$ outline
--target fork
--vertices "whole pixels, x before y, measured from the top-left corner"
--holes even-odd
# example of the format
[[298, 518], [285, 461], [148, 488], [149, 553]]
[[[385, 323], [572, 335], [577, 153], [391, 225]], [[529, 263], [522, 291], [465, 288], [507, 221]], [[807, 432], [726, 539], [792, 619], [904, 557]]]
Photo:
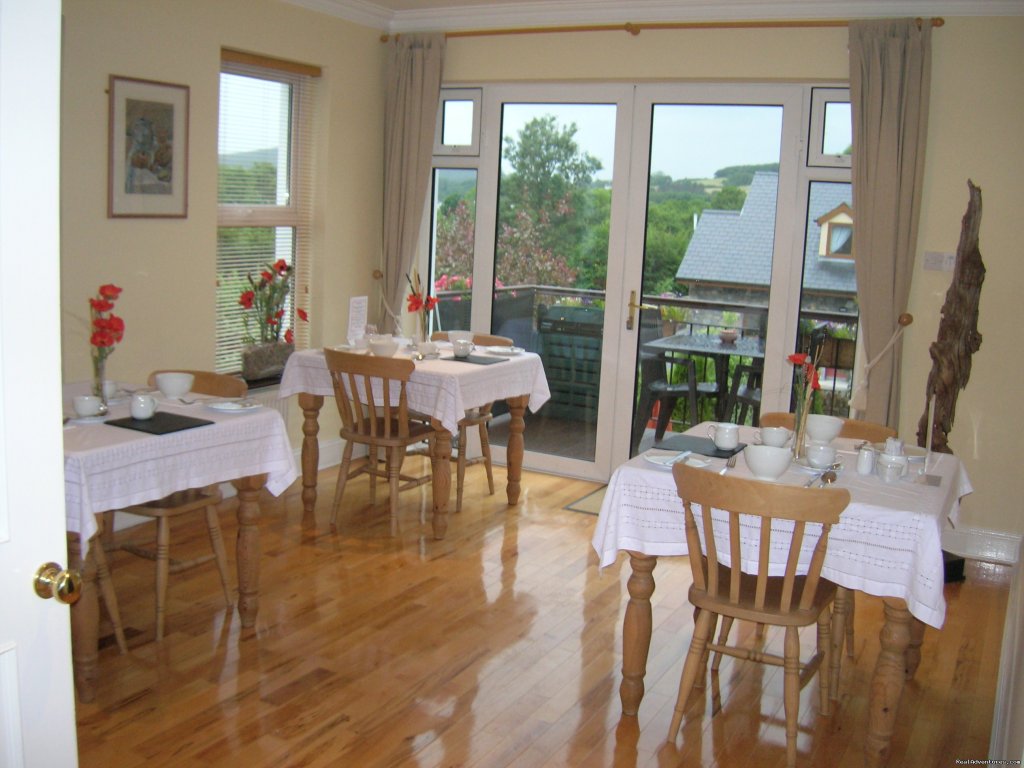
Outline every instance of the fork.
[[738, 454], [734, 452], [727, 460], [725, 465], [719, 472], [720, 475], [725, 475], [729, 469], [735, 467], [736, 462]]

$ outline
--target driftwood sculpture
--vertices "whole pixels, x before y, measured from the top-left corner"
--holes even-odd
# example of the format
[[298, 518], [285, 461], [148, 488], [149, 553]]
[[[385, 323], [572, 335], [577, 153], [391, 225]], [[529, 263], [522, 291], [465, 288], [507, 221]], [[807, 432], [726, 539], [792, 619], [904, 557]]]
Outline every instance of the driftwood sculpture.
[[[968, 179], [969, 201], [963, 220], [952, 281], [946, 295], [936, 341], [929, 347], [933, 365], [927, 380], [925, 413], [920, 417], [917, 433], [918, 446], [925, 447], [930, 433], [932, 451], [950, 452], [947, 437], [952, 428], [958, 392], [967, 386], [971, 369], [972, 355], [980, 349], [982, 337], [977, 328], [981, 288], [986, 271], [982, 261], [978, 243], [982, 209], [981, 190]], [[934, 397], [934, 408], [928, 407]]]

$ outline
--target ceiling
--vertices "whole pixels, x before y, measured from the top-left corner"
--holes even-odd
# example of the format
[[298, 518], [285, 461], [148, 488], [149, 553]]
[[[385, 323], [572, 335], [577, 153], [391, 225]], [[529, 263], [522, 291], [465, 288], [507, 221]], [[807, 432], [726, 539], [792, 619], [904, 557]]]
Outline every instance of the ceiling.
[[912, 16], [1024, 16], [1024, 0], [283, 0], [287, 2], [392, 33], [414, 31], [447, 31], [512, 27], [549, 27], [585, 24], [604, 24], [757, 20], [790, 20]]

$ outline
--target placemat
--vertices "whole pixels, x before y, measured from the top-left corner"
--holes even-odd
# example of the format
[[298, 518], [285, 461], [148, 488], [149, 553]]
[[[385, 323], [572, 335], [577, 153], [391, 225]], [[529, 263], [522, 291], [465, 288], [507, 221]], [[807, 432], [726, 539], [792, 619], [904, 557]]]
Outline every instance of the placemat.
[[160, 435], [211, 424], [212, 421], [158, 410], [150, 419], [140, 420], [130, 417], [108, 420], [106, 424], [129, 429]]
[[687, 451], [711, 457], [727, 458], [741, 451], [747, 446], [742, 441], [733, 449], [724, 450], [717, 448], [711, 438], [689, 435], [677, 435], [654, 444], [654, 448], [679, 451]]
[[441, 359], [483, 365], [506, 362], [508, 358], [500, 357], [495, 357], [479, 356], [470, 354], [472, 355], [462, 358], [453, 356], [441, 358]]

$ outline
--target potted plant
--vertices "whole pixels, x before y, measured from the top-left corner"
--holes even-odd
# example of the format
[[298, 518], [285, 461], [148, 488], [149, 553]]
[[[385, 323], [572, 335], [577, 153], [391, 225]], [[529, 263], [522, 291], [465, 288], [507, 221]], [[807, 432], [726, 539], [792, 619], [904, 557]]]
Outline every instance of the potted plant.
[[[290, 294], [293, 269], [282, 258], [260, 273], [259, 281], [247, 275], [250, 288], [240, 294], [239, 303], [244, 310], [245, 335], [243, 340], [247, 345], [242, 353], [242, 375], [248, 382], [279, 375], [283, 370], [289, 356], [294, 350], [293, 328], [286, 327], [285, 304]], [[308, 321], [308, 316], [304, 309], [296, 308], [296, 314], [301, 320]], [[251, 317], [255, 317], [256, 333], [251, 329]]]

